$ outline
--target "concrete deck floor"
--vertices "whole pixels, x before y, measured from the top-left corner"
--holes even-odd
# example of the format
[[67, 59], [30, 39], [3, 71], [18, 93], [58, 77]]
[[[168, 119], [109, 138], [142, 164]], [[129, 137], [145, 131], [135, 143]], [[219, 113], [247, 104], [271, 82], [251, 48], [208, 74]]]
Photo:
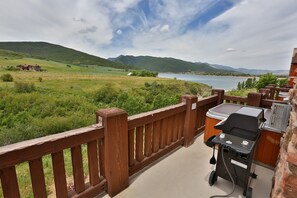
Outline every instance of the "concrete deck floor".
[[[187, 148], [182, 147], [172, 154], [163, 159], [157, 163], [149, 167], [145, 170], [135, 175], [130, 178], [130, 186], [125, 190], [116, 196], [116, 198], [206, 198], [215, 195], [224, 195], [228, 193], [232, 190], [232, 183], [219, 177], [217, 183], [210, 187], [208, 183], [209, 173], [216, 167], [209, 164], [209, 160], [212, 155], [212, 149], [203, 144], [203, 135], [198, 137], [193, 145]], [[250, 186], [253, 188], [253, 198], [266, 198], [270, 197], [272, 179], [274, 171], [257, 165], [256, 168], [257, 179], [254, 178]], [[244, 197], [242, 194], [244, 190], [240, 187], [236, 187], [235, 191], [232, 195], [232, 197]], [[104, 195], [103, 198], [108, 198], [108, 195]]]

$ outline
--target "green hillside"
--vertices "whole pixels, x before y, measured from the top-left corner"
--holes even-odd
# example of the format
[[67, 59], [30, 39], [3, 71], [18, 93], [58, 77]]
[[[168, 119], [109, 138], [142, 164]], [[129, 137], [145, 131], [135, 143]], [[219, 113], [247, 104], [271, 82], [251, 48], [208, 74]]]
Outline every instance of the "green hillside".
[[22, 53], [12, 51], [0, 49], [0, 58], [8, 60], [6, 59], [18, 59], [28, 57], [30, 57], [30, 55]]
[[181, 72], [193, 72], [207, 74], [218, 74], [222, 73], [229, 74], [234, 74], [239, 72], [228, 71], [226, 70], [216, 69], [212, 67], [207, 63], [194, 63], [172, 58], [165, 58], [146, 56], [124, 56], [122, 55], [116, 58], [111, 58], [108, 60], [112, 60], [116, 62], [133, 66], [140, 69], [144, 69], [152, 71], [163, 72], [172, 72], [176, 73]]
[[95, 56], [75, 50], [58, 45], [48, 43], [44, 42], [0, 42], [0, 49], [23, 53], [23, 55], [26, 54], [25, 56], [29, 56], [41, 59], [44, 59], [69, 64], [82, 65], [93, 65], [106, 67], [121, 68], [121, 69], [130, 68], [129, 66], [114, 62]]

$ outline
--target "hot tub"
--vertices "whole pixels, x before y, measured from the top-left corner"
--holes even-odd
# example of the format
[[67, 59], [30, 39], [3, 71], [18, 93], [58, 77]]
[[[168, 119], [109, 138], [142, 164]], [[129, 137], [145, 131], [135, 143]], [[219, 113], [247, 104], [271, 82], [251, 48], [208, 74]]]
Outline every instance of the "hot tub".
[[[261, 131], [261, 135], [257, 147], [255, 156], [255, 160], [266, 165], [271, 167], [275, 167], [275, 166], [279, 152], [279, 146], [283, 131], [270, 127], [268, 123], [271, 115], [271, 109], [264, 109], [264, 117], [267, 119], [263, 126]], [[204, 138], [205, 143], [207, 139], [213, 135], [217, 135], [222, 131], [215, 129], [214, 130], [214, 126], [221, 121], [228, 118], [229, 115], [241, 109], [244, 105], [233, 104], [229, 103], [224, 103], [209, 109], [206, 115], [205, 125]], [[254, 107], [257, 108], [259, 107]]]

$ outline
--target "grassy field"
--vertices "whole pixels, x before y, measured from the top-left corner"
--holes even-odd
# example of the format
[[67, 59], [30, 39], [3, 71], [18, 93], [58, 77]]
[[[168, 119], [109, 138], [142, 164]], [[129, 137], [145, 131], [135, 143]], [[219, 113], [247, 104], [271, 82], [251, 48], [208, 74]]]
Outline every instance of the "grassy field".
[[[122, 108], [127, 111], [130, 115], [154, 109], [174, 103], [178, 102], [178, 95], [189, 93], [201, 95], [205, 95], [209, 94], [209, 87], [207, 86], [195, 83], [186, 83], [182, 81], [149, 77], [137, 77], [127, 76], [128, 71], [118, 69], [94, 66], [86, 66], [84, 67], [31, 58], [7, 57], [0, 56], [0, 75], [9, 74], [13, 77], [13, 82], [4, 82], [0, 81], [0, 145], [8, 144], [49, 134], [56, 133], [88, 125], [95, 122], [94, 112], [101, 108], [116, 106]], [[22, 64], [41, 65], [43, 72], [25, 71], [7, 71], [8, 66], [14, 66]], [[24, 91], [17, 89], [16, 83], [30, 84], [34, 84], [34, 90]]]
[[[133, 77], [127, 76], [128, 71], [121, 69], [93, 66], [83, 66], [72, 65], [50, 61], [24, 57], [20, 54], [11, 54], [0, 53], [0, 75], [9, 74], [13, 77], [13, 82], [4, 82], [0, 79], [0, 146], [47, 135], [61, 132], [90, 125], [95, 123], [95, 111], [102, 108], [117, 106], [127, 111], [130, 115], [170, 105], [178, 102], [178, 96], [184, 94], [196, 94], [200, 96], [206, 96], [210, 94], [210, 88], [205, 85], [174, 80], [150, 77]], [[29, 175], [28, 163], [24, 163], [17, 166], [18, 179], [22, 197], [33, 197], [32, 192], [29, 187], [31, 183]], [[50, 156], [44, 156], [43, 161], [48, 194], [51, 194], [53, 190], [52, 166]], [[44, 72], [24, 71], [11, 71], [7, 70], [8, 66], [15, 66], [22, 64], [37, 64], [41, 66]], [[65, 151], [65, 159], [67, 175], [70, 176], [72, 171], [71, 162], [69, 151]], [[0, 197], [3, 197], [1, 187], [0, 188]], [[83, 147], [84, 155], [86, 149]]]

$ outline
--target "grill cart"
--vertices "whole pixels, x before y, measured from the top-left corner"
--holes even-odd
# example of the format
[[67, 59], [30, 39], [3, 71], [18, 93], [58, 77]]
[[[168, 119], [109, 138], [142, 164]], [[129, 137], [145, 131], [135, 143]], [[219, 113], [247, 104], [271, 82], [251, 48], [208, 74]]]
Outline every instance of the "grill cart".
[[228, 196], [233, 193], [236, 185], [243, 187], [243, 195], [249, 198], [252, 198], [252, 190], [249, 186], [251, 178], [255, 178], [258, 176], [254, 173], [255, 167], [253, 163], [253, 158], [255, 151], [256, 145], [260, 135], [260, 128], [265, 120], [264, 117], [264, 110], [259, 108], [244, 107], [232, 114], [226, 119], [216, 125], [215, 128], [222, 130], [222, 133], [211, 137], [207, 140], [206, 144], [215, 150], [215, 146], [218, 145], [218, 149], [217, 164], [214, 155], [210, 161], [211, 165], [216, 163], [216, 169], [210, 173], [209, 182], [211, 186], [217, 181], [217, 177], [220, 177], [233, 183], [233, 190]]

